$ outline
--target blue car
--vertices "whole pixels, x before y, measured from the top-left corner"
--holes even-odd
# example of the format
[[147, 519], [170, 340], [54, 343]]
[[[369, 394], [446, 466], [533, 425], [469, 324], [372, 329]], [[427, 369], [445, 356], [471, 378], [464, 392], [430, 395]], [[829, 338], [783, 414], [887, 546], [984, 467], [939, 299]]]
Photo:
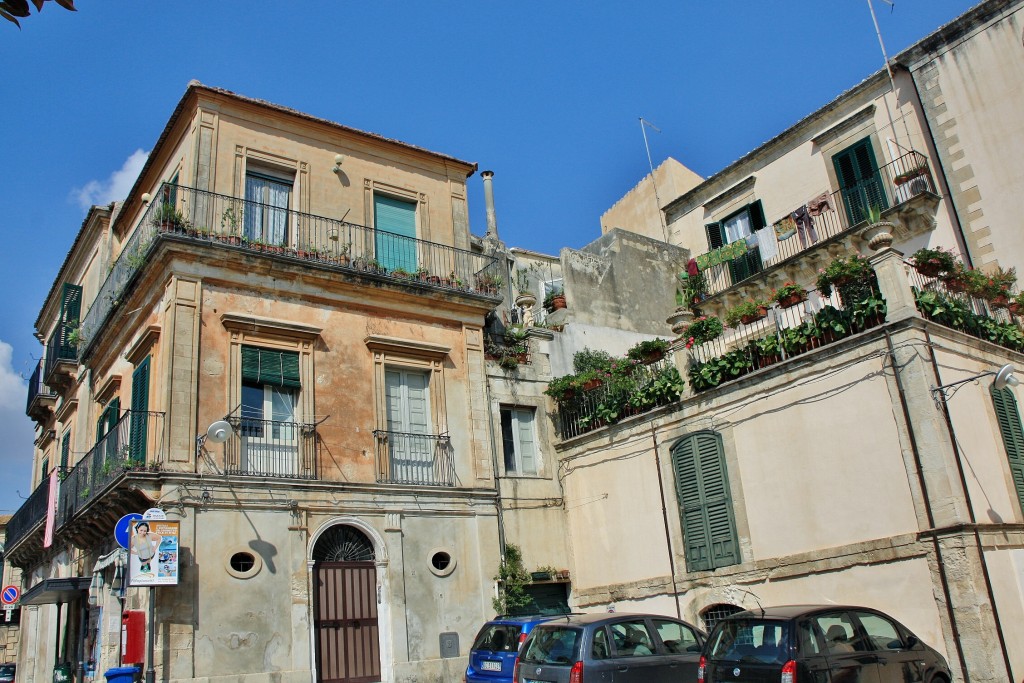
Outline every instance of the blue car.
[[554, 618], [550, 616], [499, 617], [486, 623], [477, 634], [469, 654], [469, 663], [464, 677], [465, 683], [511, 683], [519, 647], [534, 626]]

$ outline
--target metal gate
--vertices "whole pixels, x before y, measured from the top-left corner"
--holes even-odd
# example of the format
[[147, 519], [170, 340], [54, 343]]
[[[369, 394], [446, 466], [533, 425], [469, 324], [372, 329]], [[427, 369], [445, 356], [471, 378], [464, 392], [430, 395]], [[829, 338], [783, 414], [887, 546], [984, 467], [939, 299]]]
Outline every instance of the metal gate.
[[314, 621], [317, 661], [317, 682], [322, 683], [374, 683], [381, 680], [376, 591], [376, 569], [373, 562], [320, 562], [314, 565], [314, 582], [316, 593]]

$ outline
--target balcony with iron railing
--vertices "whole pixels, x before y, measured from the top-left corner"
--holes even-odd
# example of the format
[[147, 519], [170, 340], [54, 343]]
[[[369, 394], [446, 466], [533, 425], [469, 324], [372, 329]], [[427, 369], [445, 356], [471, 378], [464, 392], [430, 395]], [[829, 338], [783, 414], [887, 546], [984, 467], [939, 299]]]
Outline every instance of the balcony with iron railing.
[[6, 527], [4, 550], [9, 559], [12, 554], [17, 555], [20, 543], [31, 535], [33, 531], [41, 528], [46, 517], [50, 486], [50, 480], [47, 476], [36, 488], [28, 498], [11, 517]]
[[235, 475], [279, 478], [318, 479], [319, 450], [320, 442], [316, 424], [240, 417], [236, 414], [227, 417], [237, 438], [229, 439], [225, 445], [225, 473]]
[[[773, 239], [774, 256], [763, 258], [760, 244], [754, 237], [747, 239], [747, 253], [708, 266], [702, 271], [704, 296], [712, 298], [764, 273], [793, 262], [809, 251], [841, 240], [866, 227], [873, 216], [906, 216], [907, 222], [913, 222], [918, 212], [915, 200], [921, 197], [938, 195], [926, 156], [918, 152], [912, 151], [883, 166], [862, 182], [833, 192], [819, 214], [808, 218], [808, 222], [795, 225], [795, 229]], [[922, 221], [928, 226], [932, 221]]]
[[165, 185], [143, 215], [81, 323], [82, 352], [86, 352], [114, 308], [121, 302], [161, 239], [216, 245], [230, 250], [262, 255], [313, 268], [329, 270], [355, 277], [405, 286], [421, 293], [456, 293], [478, 297], [492, 305], [501, 299], [501, 271], [495, 258], [459, 248], [387, 232], [337, 219], [310, 214], [186, 187]]
[[43, 381], [51, 387], [59, 385], [69, 380], [77, 365], [78, 353], [77, 338], [77, 326], [73, 323], [58, 323], [51, 334], [47, 342], [42, 374]]
[[52, 409], [56, 401], [56, 394], [43, 380], [43, 361], [39, 360], [29, 380], [27, 396], [26, 413], [30, 418], [41, 424], [45, 422], [52, 413]]
[[96, 443], [91, 450], [66, 472], [60, 486], [57, 511], [57, 529], [67, 525], [86, 507], [112, 489], [122, 480], [134, 472], [158, 471], [163, 461], [164, 445], [164, 412], [128, 411], [124, 412], [114, 427]]
[[376, 479], [377, 483], [455, 487], [456, 479], [453, 448], [448, 434], [424, 434], [382, 430], [375, 430], [373, 434], [376, 445], [375, 451]]

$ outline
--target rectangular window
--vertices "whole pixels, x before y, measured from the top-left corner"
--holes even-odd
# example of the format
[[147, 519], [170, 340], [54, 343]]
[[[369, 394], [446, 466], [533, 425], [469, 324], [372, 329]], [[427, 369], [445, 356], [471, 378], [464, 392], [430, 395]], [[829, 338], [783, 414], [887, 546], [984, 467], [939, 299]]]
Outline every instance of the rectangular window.
[[429, 397], [429, 373], [420, 371], [394, 368], [386, 368], [385, 373], [385, 397], [387, 414], [388, 450], [392, 481], [411, 483], [429, 482], [433, 478], [435, 438], [431, 428]]
[[375, 259], [378, 263], [389, 271], [400, 269], [411, 274], [417, 270], [416, 227], [416, 203], [378, 194], [374, 194]]
[[41, 466], [39, 482], [41, 483], [45, 480], [49, 473], [50, 468], [49, 465], [49, 458], [47, 457], [43, 459]]
[[246, 176], [245, 197], [247, 203], [244, 213], [245, 238], [249, 240], [276, 246], [284, 246], [288, 244], [288, 211], [292, 186], [291, 182], [258, 173], [248, 172]]
[[712, 432], [698, 432], [679, 441], [671, 450], [684, 537], [686, 563], [688, 571], [707, 570], [740, 563], [740, 555], [723, 448], [720, 435]]
[[872, 211], [880, 212], [889, 207], [870, 138], [865, 138], [835, 154], [832, 158], [849, 225], [852, 226], [868, 219]]
[[242, 470], [246, 473], [273, 476], [297, 476], [299, 433], [296, 417], [298, 392], [301, 386], [298, 353], [242, 346], [242, 374], [240, 436], [242, 440]]
[[1024, 433], [1017, 403], [1012, 390], [1007, 387], [999, 390], [990, 385], [990, 391], [997, 420], [1008, 459], [1012, 480], [1020, 505], [1024, 510]]
[[64, 434], [61, 441], [61, 450], [60, 467], [65, 473], [68, 469], [70, 456], [71, 433], [68, 429]]
[[146, 463], [149, 415], [148, 411], [150, 360], [148, 356], [134, 369], [132, 377], [131, 413], [130, 421], [129, 452], [129, 458], [139, 464]]
[[747, 240], [748, 248], [746, 253], [728, 262], [731, 279], [731, 284], [736, 284], [762, 270], [762, 263], [759, 247], [753, 240], [754, 233], [765, 227], [766, 223], [762, 203], [757, 200], [730, 214], [721, 220], [705, 226], [710, 251], [741, 240]]
[[500, 410], [501, 430], [505, 469], [505, 473], [537, 474], [537, 450], [534, 425], [535, 419], [535, 408], [529, 407], [502, 406]]

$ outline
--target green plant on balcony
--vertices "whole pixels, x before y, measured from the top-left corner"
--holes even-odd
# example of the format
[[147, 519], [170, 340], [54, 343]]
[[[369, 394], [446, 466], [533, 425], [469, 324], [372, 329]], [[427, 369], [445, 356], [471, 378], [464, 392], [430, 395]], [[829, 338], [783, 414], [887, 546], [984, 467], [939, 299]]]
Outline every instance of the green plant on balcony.
[[401, 279], [407, 279], [413, 277], [413, 273], [412, 273], [401, 267], [399, 267], [392, 270], [390, 274], [394, 277]]
[[605, 371], [610, 371], [611, 365], [613, 360], [611, 354], [602, 350], [594, 350], [587, 347], [575, 353], [573, 359], [573, 369], [576, 374], [583, 374], [592, 370]]
[[677, 298], [677, 307], [685, 306], [694, 310], [707, 296], [707, 284], [706, 277], [699, 267], [695, 259], [690, 259], [685, 273], [680, 273], [678, 277], [683, 286], [683, 291]]
[[515, 369], [519, 364], [519, 360], [516, 354], [511, 353], [507, 352], [499, 356], [498, 363], [501, 368], [508, 370]]
[[1016, 283], [1016, 274], [1014, 268], [1005, 269], [996, 265], [994, 269], [983, 275], [983, 279], [977, 278], [972, 282], [973, 290], [967, 290], [973, 295], [986, 299], [995, 306], [1006, 307], [1009, 303], [1012, 289]]
[[774, 333], [754, 340], [749, 345], [757, 361], [758, 366], [762, 368], [781, 361], [781, 343], [779, 339]]
[[926, 173], [928, 168], [926, 163], [923, 162], [897, 175], [893, 179], [894, 185], [899, 186]]
[[544, 308], [549, 312], [566, 308], [566, 299], [563, 287], [557, 285], [548, 290], [543, 301]]
[[726, 324], [730, 327], [735, 327], [740, 324], [749, 324], [767, 316], [768, 302], [759, 298], [754, 298], [742, 302], [728, 310], [726, 313]]
[[626, 357], [644, 363], [654, 362], [663, 358], [669, 347], [669, 341], [661, 338], [655, 338], [639, 342], [627, 350]]
[[527, 594], [525, 586], [531, 582], [531, 575], [526, 569], [523, 563], [521, 550], [516, 545], [509, 543], [505, 547], [502, 561], [497, 574], [493, 577], [498, 583], [498, 594], [492, 601], [492, 606], [498, 615], [511, 615], [531, 604], [531, 597]]
[[158, 206], [153, 215], [152, 224], [162, 231], [185, 231], [191, 226], [182, 213], [172, 204], [168, 202], [164, 202]]
[[78, 348], [77, 347], [86, 341], [83, 336], [80, 325], [79, 320], [71, 320], [66, 325], [66, 330], [65, 343], [70, 346]]
[[242, 211], [240, 207], [236, 210], [236, 206], [229, 206], [223, 211], [220, 222], [221, 231], [225, 234], [231, 236], [238, 236], [240, 232], [239, 227], [241, 223], [241, 215]]
[[89, 496], [91, 491], [90, 487], [84, 487], [79, 493], [79, 498], [83, 500], [87, 499]]
[[815, 314], [814, 321], [821, 336], [829, 341], [840, 339], [849, 335], [852, 331], [853, 317], [851, 312], [827, 305]]
[[823, 296], [831, 296], [833, 286], [842, 288], [847, 285], [870, 283], [875, 273], [867, 259], [858, 255], [846, 257], [840, 257], [833, 260], [826, 268], [819, 270], [816, 286]]
[[803, 287], [793, 282], [786, 282], [780, 287], [771, 292], [771, 300], [777, 303], [783, 308], [788, 308], [806, 300], [807, 294]]
[[697, 392], [718, 386], [724, 381], [738, 377], [750, 371], [753, 367], [753, 361], [745, 349], [736, 349], [720, 356], [703, 362], [692, 362], [688, 369], [688, 376], [691, 388]]
[[575, 396], [579, 386], [578, 380], [575, 374], [571, 374], [551, 379], [543, 393], [551, 397], [558, 402], [563, 402]]
[[496, 293], [504, 284], [504, 279], [499, 275], [491, 273], [483, 273], [476, 276], [476, 286], [478, 290], [491, 293]]
[[629, 405], [635, 409], [644, 410], [678, 400], [685, 389], [685, 383], [674, 365], [667, 365], [647, 382], [636, 388], [628, 398]]
[[800, 354], [808, 350], [818, 343], [819, 338], [817, 328], [811, 320], [792, 327], [786, 328], [780, 331], [782, 347], [789, 356]]
[[942, 277], [956, 272], [958, 261], [954, 253], [941, 247], [935, 248], [923, 248], [918, 250], [911, 255], [911, 259], [916, 270], [927, 277]]
[[686, 340], [685, 344], [688, 349], [695, 345], [699, 345], [718, 338], [724, 331], [724, 326], [720, 319], [715, 316], [699, 316], [688, 326], [683, 330], [680, 336]]

